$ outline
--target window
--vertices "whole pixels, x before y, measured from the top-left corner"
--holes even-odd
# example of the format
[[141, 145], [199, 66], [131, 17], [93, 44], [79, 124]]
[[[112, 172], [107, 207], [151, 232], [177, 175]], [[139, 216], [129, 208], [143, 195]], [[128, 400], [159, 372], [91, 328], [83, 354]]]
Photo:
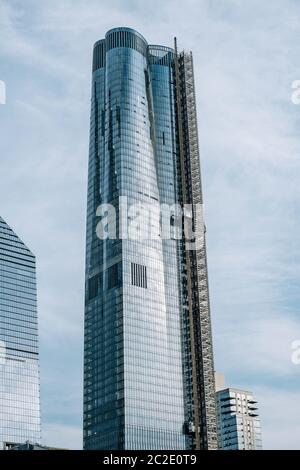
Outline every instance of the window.
[[99, 285], [98, 279], [98, 275], [96, 275], [88, 280], [88, 299], [91, 300], [97, 296], [98, 295]]
[[107, 283], [108, 289], [111, 289], [115, 287], [120, 287], [121, 285], [121, 275], [122, 277], [121, 268], [121, 263], [117, 263], [108, 268], [107, 273]]
[[131, 263], [131, 281], [132, 285], [143, 288], [147, 288], [147, 273], [146, 266], [140, 265], [135, 263]]

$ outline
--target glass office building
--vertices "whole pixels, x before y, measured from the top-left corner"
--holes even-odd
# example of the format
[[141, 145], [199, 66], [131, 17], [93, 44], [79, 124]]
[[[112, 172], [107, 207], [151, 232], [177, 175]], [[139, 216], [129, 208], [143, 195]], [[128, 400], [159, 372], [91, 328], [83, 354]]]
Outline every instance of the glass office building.
[[[194, 250], [187, 250], [186, 241], [178, 236], [182, 229], [176, 207], [186, 204], [202, 206], [202, 197], [192, 56], [164, 46], [149, 45], [140, 33], [128, 28], [115, 28], [94, 46], [93, 65], [87, 216], [85, 308], [84, 411], [84, 449], [217, 449], [217, 442], [213, 363], [204, 226], [200, 227], [199, 237], [203, 242]], [[161, 216], [157, 222], [157, 210], [164, 205], [169, 207], [170, 237], [161, 236]], [[117, 214], [113, 237], [99, 236], [99, 223], [107, 230], [104, 220], [111, 221], [111, 206]], [[151, 236], [140, 236], [146, 225], [151, 232]], [[189, 218], [194, 221], [193, 209]], [[128, 211], [124, 213], [124, 200]]]
[[0, 216], [0, 449], [7, 449], [28, 440], [36, 443], [40, 442], [40, 414], [38, 336], [36, 288], [36, 276], [35, 257]]
[[261, 428], [257, 402], [253, 396], [252, 392], [231, 388], [228, 388], [217, 391], [218, 428], [219, 434], [219, 448], [222, 450], [262, 450], [262, 443]]

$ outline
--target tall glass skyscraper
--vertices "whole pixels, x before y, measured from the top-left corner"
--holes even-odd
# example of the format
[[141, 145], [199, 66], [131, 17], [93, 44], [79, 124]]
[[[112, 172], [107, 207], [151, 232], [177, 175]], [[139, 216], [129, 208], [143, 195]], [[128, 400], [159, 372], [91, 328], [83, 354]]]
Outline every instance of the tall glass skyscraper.
[[36, 284], [36, 274], [35, 257], [0, 216], [0, 448], [5, 449], [28, 440], [36, 443], [40, 442], [41, 435], [40, 422], [39, 365]]
[[[87, 217], [86, 260], [84, 394], [84, 449], [217, 449], [216, 412], [204, 225], [196, 222], [196, 207], [202, 208], [202, 196], [192, 56], [164, 46], [149, 45], [140, 33], [128, 28], [115, 28], [94, 46]], [[191, 250], [177, 210], [188, 204], [187, 218], [194, 232], [195, 247]], [[161, 209], [156, 224], [157, 208], [169, 207], [170, 237], [162, 236]], [[112, 225], [112, 207], [117, 215], [114, 227], [115, 237], [102, 236]], [[152, 236], [138, 236], [147, 223]], [[124, 215], [124, 200], [128, 209]]]

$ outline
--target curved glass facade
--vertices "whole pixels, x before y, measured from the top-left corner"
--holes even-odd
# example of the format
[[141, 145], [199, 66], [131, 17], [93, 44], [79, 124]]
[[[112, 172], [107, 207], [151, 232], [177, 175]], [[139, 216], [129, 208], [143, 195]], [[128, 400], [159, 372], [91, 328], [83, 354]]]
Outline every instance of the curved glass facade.
[[162, 204], [171, 205], [182, 202], [176, 105], [176, 92], [174, 84], [174, 50], [161, 46], [149, 46], [140, 34], [128, 28], [116, 28], [107, 33], [105, 39], [97, 42], [94, 49], [92, 91], [87, 223], [85, 321], [84, 414], [84, 449], [185, 449], [191, 445], [185, 427], [191, 402], [186, 366], [188, 362], [186, 322], [184, 318], [184, 256], [182, 242], [173, 237], [162, 239], [155, 223], [151, 224], [152, 237], [119, 238], [121, 227], [117, 218], [116, 239], [99, 240], [96, 232], [99, 219], [97, 208], [104, 204], [112, 204], [118, 216], [120, 211], [120, 198], [124, 198], [128, 207], [136, 207], [135, 212], [127, 217], [125, 224], [139, 216], [141, 225], [148, 223], [137, 207], [149, 206], [154, 221], [156, 208]]
[[41, 436], [40, 423], [39, 370], [38, 353], [38, 336], [37, 313], [36, 286], [35, 257], [0, 216], [0, 447], [5, 448], [28, 441], [39, 443]]

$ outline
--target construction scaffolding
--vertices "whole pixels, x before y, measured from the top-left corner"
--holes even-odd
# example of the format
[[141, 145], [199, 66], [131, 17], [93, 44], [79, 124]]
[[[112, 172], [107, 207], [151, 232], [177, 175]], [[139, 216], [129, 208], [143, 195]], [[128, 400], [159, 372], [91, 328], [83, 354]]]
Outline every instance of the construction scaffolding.
[[192, 391], [192, 406], [188, 408], [188, 420], [186, 428], [193, 448], [200, 449], [216, 450], [218, 446], [217, 441], [217, 427], [213, 354], [210, 311], [205, 232], [205, 226], [203, 220], [203, 203], [200, 162], [194, 76], [192, 53], [178, 53], [175, 38], [175, 75], [177, 110], [177, 123], [178, 129], [182, 195], [182, 203], [191, 207], [190, 223], [193, 230], [193, 240], [185, 238], [184, 260], [186, 271], [186, 281], [188, 312], [188, 317], [186, 321], [189, 326], [189, 333], [186, 338], [190, 351], [190, 379]]

